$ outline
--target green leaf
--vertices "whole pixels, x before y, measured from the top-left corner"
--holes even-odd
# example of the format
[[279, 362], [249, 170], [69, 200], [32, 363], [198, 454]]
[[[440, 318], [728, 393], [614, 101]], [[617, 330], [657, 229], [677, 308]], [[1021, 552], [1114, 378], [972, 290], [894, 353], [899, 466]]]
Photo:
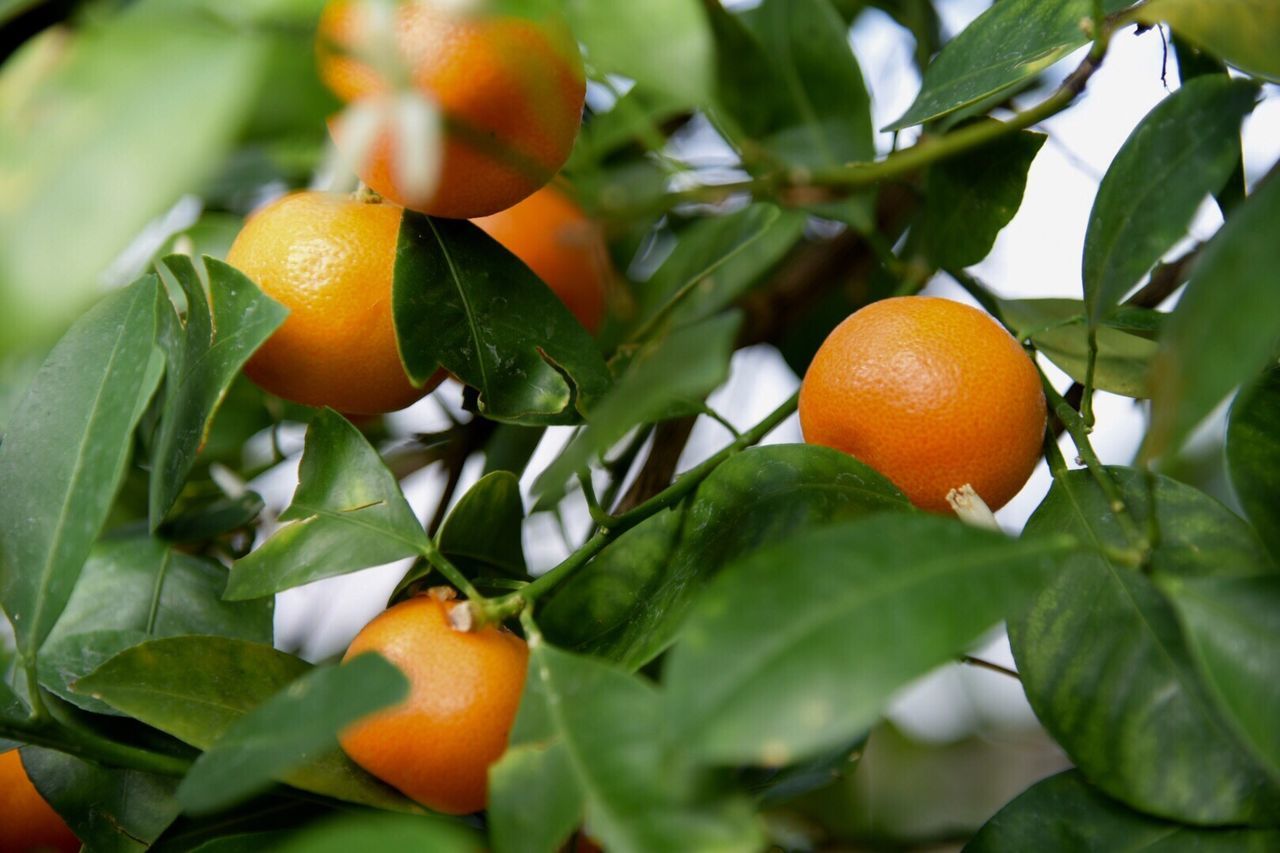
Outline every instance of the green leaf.
[[[981, 15], [945, 46], [925, 71], [922, 87], [915, 101], [903, 116], [883, 129], [890, 131], [921, 124], [1010, 89], [1034, 77], [1089, 40], [1079, 24], [1092, 15], [1092, 0], [1001, 0]], [[1104, 12], [1111, 13], [1130, 5], [1132, 0], [1103, 0]]]
[[852, 457], [828, 448], [804, 445], [777, 445], [748, 450], [725, 462], [699, 486], [681, 513], [670, 513], [649, 522], [605, 550], [592, 566], [567, 583], [546, 603], [543, 621], [551, 639], [639, 668], [671, 645], [697, 595], [718, 572], [739, 557], [806, 527], [855, 518], [885, 510], [910, 511], [909, 503], [887, 480]]
[[1091, 325], [1096, 327], [1145, 274], [1176, 242], [1183, 238], [1204, 197], [1221, 189], [1240, 161], [1239, 125], [1254, 106], [1258, 96], [1257, 85], [1222, 74], [1194, 78], [1158, 105], [1137, 126], [1108, 168], [1098, 190], [1085, 240], [1083, 271], [1086, 301]]
[[620, 74], [648, 87], [678, 97], [688, 105], [701, 105], [709, 101], [713, 80], [713, 43], [705, 14], [698, 0], [651, 0], [643, 4], [627, 0], [565, 0], [563, 7], [575, 34], [586, 46], [588, 63], [596, 74]]
[[1000, 620], [1016, 613], [1077, 543], [1068, 535], [1016, 540], [937, 516], [881, 515], [801, 533], [730, 566], [702, 593], [664, 669], [669, 742], [709, 763], [785, 765], [848, 742], [871, 727], [898, 688], [958, 655]]
[[287, 310], [266, 296], [244, 275], [217, 260], [207, 259], [208, 296], [189, 257], [174, 254], [162, 261], [181, 289], [186, 305], [184, 324], [170, 308], [165, 314], [164, 346], [167, 356], [167, 374], [162, 415], [151, 454], [149, 517], [153, 531], [161, 522], [181, 491], [207, 435], [212, 417], [244, 363], [284, 320]]
[[160, 527], [156, 533], [168, 541], [176, 543], [205, 543], [234, 531], [249, 528], [260, 515], [265, 507], [264, 499], [254, 491], [247, 491], [234, 498], [223, 494], [203, 495], [192, 500], [182, 502]]
[[1159, 583], [1175, 607], [1201, 676], [1242, 739], [1270, 770], [1273, 778], [1280, 784], [1280, 731], [1275, 722], [1280, 719], [1280, 575], [1253, 578], [1162, 578]]
[[677, 329], [666, 338], [643, 347], [635, 356], [609, 393], [593, 406], [588, 426], [571, 441], [561, 454], [537, 479], [533, 489], [545, 503], [562, 495], [566, 481], [626, 435], [633, 427], [697, 409], [706, 395], [724, 382], [741, 318], [737, 312], [717, 315], [704, 321]]
[[270, 848], [280, 853], [351, 853], [355, 851], [384, 851], [388, 853], [415, 851], [434, 853], [481, 853], [485, 849], [482, 841], [461, 824], [434, 817], [378, 814], [344, 815], [324, 821], [296, 835], [286, 843]]
[[[1272, 820], [1280, 807], [1280, 795], [1226, 725], [1200, 680], [1172, 608], [1147, 574], [1112, 562], [1100, 553], [1082, 552], [1071, 557], [1038, 595], [1025, 618], [1009, 623], [1011, 643], [1027, 696], [1038, 717], [1087, 778], [1110, 795], [1141, 811], [1193, 824], [1252, 823]], [[1162, 538], [1151, 557], [1151, 569], [1157, 578], [1248, 577], [1275, 571], [1246, 524], [1205, 494], [1161, 476], [1155, 480], [1154, 498]], [[1103, 547], [1122, 549], [1130, 547], [1110, 508], [1111, 503], [1087, 471], [1077, 469], [1057, 479], [1043, 503], [1026, 525], [1026, 536], [1065, 532]], [[1119, 487], [1131, 517], [1144, 530], [1151, 505], [1141, 472], [1130, 469], [1105, 469]]]
[[[673, 849], [723, 851], [758, 850], [763, 840], [744, 799], [705, 792], [678, 757], [663, 756], [660, 734], [663, 727], [661, 695], [647, 681], [593, 659], [570, 654], [540, 642], [531, 643], [530, 671], [507, 753], [491, 770], [492, 802], [490, 815], [499, 852], [554, 849], [544, 845], [561, 841], [572, 829], [571, 819], [585, 814], [586, 831], [609, 850], [630, 853]], [[516, 804], [528, 792], [517, 787], [535, 776], [557, 782], [558, 792], [541, 794], [539, 798], [557, 798], [542, 820]], [[530, 772], [530, 763], [551, 773]]]
[[179, 815], [179, 807], [173, 795], [178, 780], [116, 767], [107, 767], [63, 753], [36, 747], [27, 747], [22, 750], [22, 759], [28, 775], [42, 796], [49, 802], [89, 850], [125, 853], [145, 851]]
[[377, 654], [361, 655], [342, 665], [314, 669], [232, 723], [196, 761], [178, 788], [177, 797], [186, 812], [205, 815], [228, 808], [269, 787], [274, 778], [287, 778], [289, 771], [304, 766], [337, 747], [338, 732], [360, 719], [405, 699], [410, 683], [396, 667]]
[[53, 627], [70, 596], [123, 477], [131, 445], [131, 435], [160, 378], [162, 362], [154, 343], [159, 280], [149, 275], [128, 288], [105, 297], [70, 329], [45, 361], [11, 421], [0, 448], [0, 552], [0, 602], [13, 623], [18, 646], [25, 656], [35, 651]]
[[942, 162], [929, 169], [925, 190], [928, 201], [920, 224], [922, 247], [938, 267], [958, 269], [976, 264], [988, 255], [1000, 231], [1012, 220], [1022, 202], [1028, 171], [1048, 136], [1041, 133], [1022, 131], [1003, 137], [977, 150]]
[[1280, 241], [1274, 238], [1280, 227], [1280, 177], [1261, 183], [1204, 248], [1185, 291], [1168, 322], [1152, 371], [1153, 402], [1151, 422], [1142, 453], [1147, 460], [1178, 449], [1194, 427], [1240, 383], [1253, 377], [1275, 353], [1280, 341], [1280, 289], [1275, 286], [1274, 270], [1280, 269]]
[[1162, 22], [1169, 24], [1177, 35], [1184, 37], [1236, 67], [1255, 76], [1274, 82], [1280, 82], [1280, 7], [1267, 0], [1152, 0], [1136, 9], [1133, 18], [1154, 25]]
[[404, 497], [396, 480], [360, 431], [334, 411], [325, 408], [309, 424], [299, 475], [299, 484], [291, 504], [279, 518], [287, 523], [259, 548], [234, 564], [224, 597], [232, 600], [260, 597], [309, 582], [420, 554], [430, 544], [423, 529]]
[[1158, 820], [1130, 810], [1108, 798], [1089, 785], [1078, 771], [1072, 770], [1051, 777], [1029, 788], [996, 814], [964, 848], [965, 853], [1011, 853], [1015, 851], [1094, 851], [1102, 853], [1116, 850], [1213, 853], [1264, 853], [1280, 846], [1280, 832], [1269, 830], [1226, 829], [1222, 830], [1201, 829]]
[[1275, 432], [1276, 424], [1280, 423], [1280, 367], [1272, 367], [1238, 397], [1232, 408], [1226, 436], [1226, 454], [1234, 490], [1249, 519], [1276, 559], [1280, 562], [1280, 504], [1275, 497], [1280, 494], [1280, 441]]
[[[1088, 362], [1088, 334], [1083, 301], [1063, 299], [1027, 299], [1001, 301], [1004, 316], [1020, 338], [1030, 338], [1040, 352], [1077, 382], [1085, 382]], [[1150, 397], [1149, 374], [1158, 346], [1150, 340], [1104, 325], [1096, 331], [1098, 352], [1095, 367], [1094, 388], [1135, 398]]]
[[217, 564], [169, 550], [164, 544], [146, 537], [106, 541], [95, 548], [63, 613], [39, 652], [41, 684], [73, 704], [98, 713], [113, 713], [109, 707], [72, 691], [69, 686], [123, 649], [155, 637], [201, 634], [225, 636], [264, 643], [271, 643], [273, 607], [270, 599], [247, 602], [226, 602], [221, 599], [227, 571]]
[[[211, 748], [236, 721], [312, 670], [310, 664], [263, 644], [228, 638], [198, 636], [157, 639], [125, 650], [76, 683], [76, 691], [99, 700], [128, 715], [202, 750]], [[385, 809], [411, 811], [415, 807], [396, 792], [366, 774], [335, 748], [308, 764], [284, 775], [282, 780], [302, 790]]]
[[513, 255], [477, 227], [463, 220], [434, 219], [406, 210], [399, 235], [393, 297], [396, 327], [402, 357], [411, 377], [423, 382], [441, 366], [480, 391], [480, 409], [489, 418], [524, 423], [547, 423], [573, 420], [572, 406], [583, 412], [586, 401], [602, 393], [609, 385], [608, 371], [593, 340], [549, 288]]

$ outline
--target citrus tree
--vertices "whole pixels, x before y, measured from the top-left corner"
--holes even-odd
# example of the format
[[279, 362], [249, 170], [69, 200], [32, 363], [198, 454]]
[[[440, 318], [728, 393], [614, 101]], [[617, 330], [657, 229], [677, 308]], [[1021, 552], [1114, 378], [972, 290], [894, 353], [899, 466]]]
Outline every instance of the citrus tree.
[[[969, 653], [1006, 623], [1021, 691], [1073, 768], [1037, 782], [952, 842], [983, 850], [1280, 849], [1280, 177], [1245, 177], [1240, 127], [1280, 78], [1280, 4], [1259, 0], [1000, 0], [949, 38], [932, 0], [645, 0], [363, 1], [301, 0], [0, 1], [10, 51], [0, 71], [0, 598], [9, 628], [0, 663], [0, 848], [119, 850], [752, 850], [911, 842], [842, 834], [840, 816], [811, 807], [856, 771], [871, 733], [905, 685]], [[1088, 223], [1077, 299], [1005, 300], [972, 272], [1018, 209], [1047, 121], [1085, 98], [1114, 41], [1166, 38], [1170, 93], [1140, 121], [1103, 176]], [[277, 593], [403, 559], [410, 568], [340, 660], [304, 660], [272, 642]], [[923, 84], [883, 152], [849, 29], [873, 5], [913, 35]], [[707, 405], [737, 349], [768, 343], [803, 380], [798, 393], [746, 429]], [[1097, 391], [1145, 400], [1142, 447], [1131, 465], [1103, 465], [1091, 444]], [[562, 561], [531, 574], [522, 540], [535, 516], [585, 519]], [[296, 492], [287, 507], [269, 506], [247, 483], [287, 458], [287, 425], [306, 424]], [[407, 435], [383, 417], [432, 393], [461, 400], [447, 429]], [[1053, 483], [1017, 536], [993, 518], [1043, 460]], [[1230, 400], [1224, 439], [1200, 455], [1230, 474], [1226, 491], [1187, 460], [1187, 440]], [[400, 483], [425, 467], [444, 472], [444, 494], [420, 517]], [[691, 135], [733, 152], [729, 174], [681, 157]], [[720, 448], [680, 464], [698, 419], [724, 427]], [[957, 282], [985, 311], [919, 293], [939, 276]], [[1206, 199], [1226, 222], [1207, 240], [1186, 239]], [[761, 444], [797, 411], [805, 443]]]

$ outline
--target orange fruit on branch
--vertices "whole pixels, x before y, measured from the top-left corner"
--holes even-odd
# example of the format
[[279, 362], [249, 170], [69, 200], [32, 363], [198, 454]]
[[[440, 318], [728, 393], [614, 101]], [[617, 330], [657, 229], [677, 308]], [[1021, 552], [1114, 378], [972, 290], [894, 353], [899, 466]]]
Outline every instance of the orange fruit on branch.
[[286, 320], [246, 364], [245, 373], [262, 388], [285, 399], [311, 406], [328, 406], [348, 414], [375, 414], [402, 409], [431, 391], [445, 375], [439, 372], [418, 388], [409, 380], [399, 356], [392, 312], [392, 290], [397, 241], [403, 209], [390, 204], [362, 202], [346, 195], [302, 191], [282, 198], [253, 213], [234, 242], [226, 260], [254, 281], [264, 292], [291, 310]]
[[1040, 458], [1046, 423], [1046, 405], [1037, 369], [1017, 341], [984, 312], [948, 299], [915, 296], [884, 299], [858, 310], [834, 329], [818, 350], [800, 386], [799, 413], [805, 441], [845, 451], [887, 476], [919, 508], [947, 512], [947, 493], [968, 483], [993, 511], [1006, 504], [1025, 484]]
[[[412, 0], [395, 5], [391, 39], [410, 86], [440, 108], [444, 122], [443, 154], [438, 184], [426, 194], [412, 190], [398, 166], [406, 152], [397, 150], [402, 138], [383, 127], [359, 171], [361, 179], [382, 196], [406, 207], [437, 216], [472, 219], [510, 207], [548, 182], [566, 161], [580, 127], [586, 80], [578, 47], [565, 21], [553, 16], [530, 18], [453, 11], [438, 0]], [[318, 29], [317, 50], [320, 78], [345, 102], [390, 95], [397, 83], [371, 62], [381, 48], [375, 17], [368, 4], [359, 0], [332, 0], [324, 9]], [[350, 145], [340, 121], [330, 124], [337, 146]]]
[[22, 763], [19, 749], [13, 749], [0, 754], [0, 851], [7, 853], [24, 853], [53, 850], [73, 853], [80, 850], [81, 843], [62, 819], [44, 799], [30, 780]]
[[373, 619], [352, 641], [344, 660], [369, 651], [380, 653], [399, 668], [410, 681], [410, 694], [401, 704], [371, 715], [347, 728], [339, 738], [344, 751], [361, 767], [425, 806], [444, 813], [465, 814], [485, 808], [488, 767], [504, 753], [522, 693], [529, 652], [523, 640], [502, 628], [489, 626], [473, 632], [460, 632], [450, 625], [449, 611], [460, 603], [441, 600], [428, 594], [398, 604]]

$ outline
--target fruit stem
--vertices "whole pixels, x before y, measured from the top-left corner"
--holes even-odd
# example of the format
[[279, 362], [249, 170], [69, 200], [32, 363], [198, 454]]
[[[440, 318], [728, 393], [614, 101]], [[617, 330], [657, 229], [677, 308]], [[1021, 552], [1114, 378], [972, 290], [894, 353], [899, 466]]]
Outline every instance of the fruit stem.
[[440, 551], [434, 542], [428, 539], [426, 544], [420, 550], [421, 555], [470, 600], [481, 602], [486, 601], [483, 597], [460, 570]]

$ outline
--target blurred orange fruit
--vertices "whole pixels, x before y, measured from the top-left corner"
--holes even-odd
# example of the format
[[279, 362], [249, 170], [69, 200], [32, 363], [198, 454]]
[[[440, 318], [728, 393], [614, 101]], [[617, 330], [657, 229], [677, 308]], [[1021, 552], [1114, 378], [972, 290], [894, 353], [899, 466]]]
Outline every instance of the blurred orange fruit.
[[7, 853], [33, 853], [37, 851], [55, 850], [73, 853], [80, 850], [81, 843], [62, 819], [43, 798], [31, 782], [22, 763], [19, 749], [14, 749], [0, 754], [0, 851]]

